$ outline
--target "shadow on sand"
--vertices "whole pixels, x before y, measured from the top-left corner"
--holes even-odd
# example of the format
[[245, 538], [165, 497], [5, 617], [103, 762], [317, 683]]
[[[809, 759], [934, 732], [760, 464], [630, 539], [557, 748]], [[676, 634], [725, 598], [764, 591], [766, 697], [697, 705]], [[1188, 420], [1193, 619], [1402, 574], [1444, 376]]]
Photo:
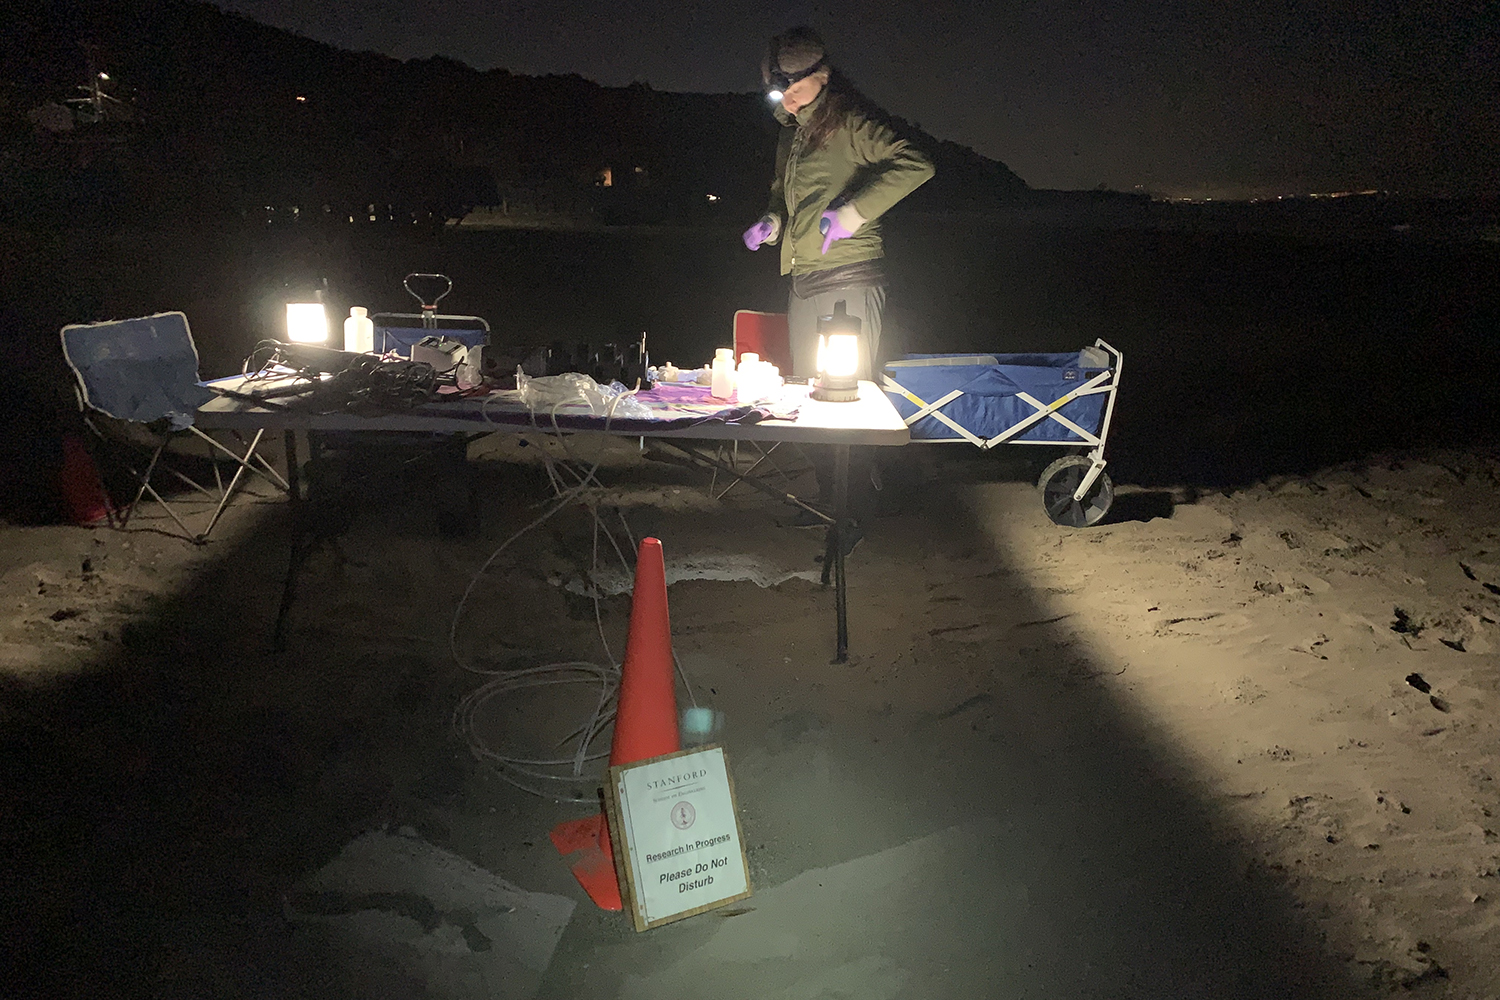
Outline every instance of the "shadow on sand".
[[[631, 938], [614, 919], [580, 909], [562, 943], [543, 995], [767, 996], [798, 983], [843, 984], [879, 996], [1332, 997], [1348, 988], [1346, 961], [1323, 952], [1319, 935], [1277, 873], [1264, 869], [1180, 750], [1099, 680], [1125, 667], [1094, 658], [1076, 621], [1054, 619], [943, 484], [931, 484], [852, 567], [856, 665], [826, 666], [831, 596], [808, 585], [684, 584], [674, 588], [673, 616], [685, 662], [715, 648], [723, 670], [706, 665], [697, 682], [723, 689], [753, 865], [762, 873], [755, 913], [727, 922], [712, 916]], [[483, 821], [487, 837], [527, 845], [569, 810], [484, 785], [456, 754], [446, 723], [456, 697], [471, 686], [440, 649], [411, 640], [419, 622], [452, 606], [476, 560], [466, 545], [407, 530], [408, 579], [328, 554], [314, 570], [287, 655], [270, 655], [259, 631], [270, 619], [285, 558], [285, 522], [273, 515], [178, 594], [142, 611], [111, 651], [78, 675], [32, 687], [9, 681], [3, 690], [5, 952], [14, 996], [352, 995], [346, 973], [291, 933], [282, 916], [282, 894], [359, 831], [384, 822], [411, 823], [443, 847], [485, 855], [460, 829]], [[550, 587], [528, 599], [507, 569], [496, 579], [510, 606], [474, 625], [550, 655], [588, 655], [595, 624]], [[484, 539], [503, 537], [539, 487], [533, 472], [485, 471]], [[526, 887], [567, 891], [566, 871], [547, 852], [474, 858]], [[515, 565], [561, 550], [588, 551], [587, 522], [560, 520], [550, 535], [530, 535]], [[816, 652], [778, 658], [787, 635], [815, 637]], [[629, 603], [605, 603], [605, 628], [618, 635]], [[675, 514], [656, 512], [656, 530], [671, 540]], [[402, 534], [394, 520], [375, 531]]]

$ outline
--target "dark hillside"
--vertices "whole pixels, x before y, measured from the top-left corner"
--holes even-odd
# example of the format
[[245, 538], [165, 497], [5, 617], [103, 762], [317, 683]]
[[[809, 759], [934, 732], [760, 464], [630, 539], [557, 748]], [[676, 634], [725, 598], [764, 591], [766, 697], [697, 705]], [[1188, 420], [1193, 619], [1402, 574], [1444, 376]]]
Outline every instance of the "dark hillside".
[[[403, 62], [375, 54], [342, 51], [190, 0], [94, 0], [15, 14], [3, 37], [4, 184], [13, 210], [73, 213], [83, 210], [151, 216], [188, 213], [313, 213], [340, 220], [373, 212], [398, 219], [450, 217], [473, 205], [517, 201], [565, 212], [593, 211], [609, 222], [735, 218], [758, 209], [769, 179], [775, 127], [760, 94], [667, 94], [642, 85], [608, 89], [576, 76], [526, 77], [499, 70], [483, 72], [441, 57]], [[1006, 166], [909, 128], [939, 161], [938, 178], [914, 205], [935, 211], [1011, 203], [1027, 188]], [[105, 121], [85, 121], [88, 105], [69, 104], [77, 120], [72, 128], [33, 126], [42, 107], [63, 105], [100, 72], [107, 72]]]

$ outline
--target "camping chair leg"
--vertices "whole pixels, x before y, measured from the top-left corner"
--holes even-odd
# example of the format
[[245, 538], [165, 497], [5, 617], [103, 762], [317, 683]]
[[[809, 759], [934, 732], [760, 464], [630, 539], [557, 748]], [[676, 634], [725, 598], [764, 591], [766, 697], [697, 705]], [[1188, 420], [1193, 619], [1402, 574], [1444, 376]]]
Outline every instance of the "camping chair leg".
[[[221, 487], [221, 498], [217, 507], [202, 535], [204, 539], [208, 537], [222, 515], [232, 497], [235, 490], [244, 474], [250, 467], [246, 465], [239, 465], [227, 488]], [[257, 435], [257, 440], [264, 431], [262, 429]], [[217, 475], [217, 464], [215, 466]]]
[[[111, 502], [108, 506], [109, 525], [116, 530], [122, 530], [126, 525], [130, 511], [130, 507], [120, 508]], [[84, 424], [102, 446], [107, 444], [107, 439], [94, 420], [84, 410], [82, 417]], [[132, 476], [136, 475], [127, 463], [117, 462], [125, 467]], [[80, 408], [83, 405], [80, 397]], [[75, 387], [75, 393], [79, 391]]]
[[225, 496], [225, 489], [218, 462], [213, 453], [213, 449], [209, 448], [207, 456], [209, 459], [214, 472], [215, 478], [216, 488], [221, 498]]
[[[246, 471], [256, 471], [247, 463], [241, 461], [227, 488], [221, 487], [221, 497], [218, 506], [203, 533], [203, 539], [207, 538], [222, 515]], [[252, 454], [258, 446], [265, 432], [265, 428], [260, 428], [249, 446], [249, 450]], [[217, 464], [215, 466], [217, 476]]]
[[162, 457], [162, 452], [166, 447], [166, 438], [162, 438], [151, 455], [151, 460], [145, 464], [145, 472], [136, 472], [133, 465], [124, 466], [139, 482], [139, 489], [135, 489], [135, 495], [126, 506], [120, 516], [120, 525], [122, 529], [128, 523], [142, 497], [149, 489], [153, 500], [167, 509], [166, 513], [171, 514], [172, 518], [187, 534], [192, 535], [170, 507], [166, 507], [166, 503], [151, 487], [151, 474], [156, 471], [156, 461]]
[[267, 460], [262, 456], [257, 453], [254, 457], [256, 462], [260, 464], [269, 475], [270, 480], [274, 483], [279, 483], [285, 492], [291, 488], [287, 483]]
[[[119, 463], [138, 483], [138, 489], [131, 502], [122, 509], [112, 514], [111, 525], [118, 530], [124, 530], [144, 496], [149, 495], [174, 521], [188, 540], [201, 545], [203, 538], [191, 530], [171, 506], [149, 483], [168, 442], [168, 437], [164, 435], [152, 453], [143, 473], [127, 461], [120, 459]], [[92, 431], [103, 440], [103, 435], [91, 420], [87, 422]], [[191, 485], [198, 486], [191, 480], [178, 475]], [[167, 472], [176, 472], [167, 467]]]
[[158, 503], [181, 529], [187, 539], [195, 544], [204, 544], [206, 540], [206, 535], [194, 533], [178, 515], [173, 509], [149, 484], [145, 484], [143, 489]]
[[149, 489], [149, 481], [159, 457], [166, 446], [165, 437], [157, 446], [148, 463], [144, 475], [138, 472], [131, 466], [126, 466], [130, 473], [138, 479], [139, 487], [131, 503], [127, 505], [121, 517], [121, 527], [125, 526], [145, 492]]
[[[288, 482], [284, 479], [260, 456], [256, 452], [256, 448], [264, 432], [264, 428], [258, 432], [244, 457], [239, 456], [231, 449], [196, 427], [189, 427], [190, 431], [205, 441], [212, 447], [221, 451], [241, 466], [256, 474], [266, 478], [281, 489], [285, 491], [290, 489]], [[264, 470], [253, 467], [248, 463], [253, 459], [259, 461]]]
[[195, 481], [190, 477], [175, 469], [164, 466], [164, 471], [171, 476], [191, 488], [203, 494], [211, 500], [216, 500], [219, 498], [214, 493]]

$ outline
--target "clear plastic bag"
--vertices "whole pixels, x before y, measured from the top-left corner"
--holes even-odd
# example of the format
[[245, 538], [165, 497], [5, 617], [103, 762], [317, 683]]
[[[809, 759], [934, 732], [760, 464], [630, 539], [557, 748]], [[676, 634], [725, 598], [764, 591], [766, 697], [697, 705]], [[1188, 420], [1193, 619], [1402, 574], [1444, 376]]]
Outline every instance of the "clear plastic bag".
[[616, 381], [607, 386], [601, 386], [590, 377], [579, 372], [533, 378], [525, 375], [518, 366], [516, 377], [518, 390], [522, 401], [535, 414], [553, 413], [565, 406], [583, 406], [592, 415], [609, 419], [649, 419], [651, 415], [649, 408], [634, 397], [635, 393]]
[[612, 419], [650, 419], [653, 415], [649, 407], [637, 398], [637, 390], [630, 389], [615, 380], [604, 391], [610, 394], [611, 401], [607, 408], [607, 415]]

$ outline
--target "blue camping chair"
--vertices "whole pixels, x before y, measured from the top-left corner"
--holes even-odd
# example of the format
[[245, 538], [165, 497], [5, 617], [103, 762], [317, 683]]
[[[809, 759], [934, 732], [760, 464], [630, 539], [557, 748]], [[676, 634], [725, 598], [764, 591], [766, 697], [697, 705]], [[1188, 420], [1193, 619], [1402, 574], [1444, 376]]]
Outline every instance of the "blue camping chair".
[[[193, 426], [197, 408], [216, 395], [198, 379], [199, 357], [183, 312], [168, 312], [135, 319], [65, 326], [60, 332], [64, 355], [77, 380], [77, 397], [87, 425], [106, 445], [113, 441], [90, 416], [91, 411], [144, 430], [154, 442], [150, 457], [141, 470], [128, 460], [120, 462], [138, 484], [134, 498], [115, 518], [122, 528], [146, 493], [161, 506], [190, 540], [203, 544], [216, 524], [247, 470], [256, 473], [286, 492], [288, 483], [256, 452], [265, 431], [258, 431], [243, 456]], [[190, 433], [208, 444], [211, 462], [220, 451], [239, 466], [227, 487], [217, 481], [218, 491], [209, 490], [180, 471], [166, 467], [161, 458], [173, 436]], [[160, 470], [218, 503], [203, 531], [195, 533], [151, 482]]]

